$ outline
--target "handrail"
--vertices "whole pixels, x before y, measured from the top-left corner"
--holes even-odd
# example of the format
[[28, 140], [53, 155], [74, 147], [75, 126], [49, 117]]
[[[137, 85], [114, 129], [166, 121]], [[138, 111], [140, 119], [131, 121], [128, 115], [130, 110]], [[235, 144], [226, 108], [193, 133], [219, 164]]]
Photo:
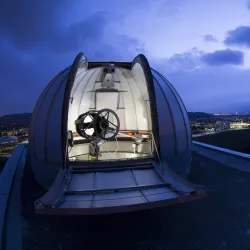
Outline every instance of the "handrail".
[[250, 160], [250, 155], [248, 154], [236, 151], [225, 148], [220, 147], [211, 145], [209, 144], [202, 143], [197, 141], [193, 141], [193, 144], [199, 146], [209, 149], [216, 151], [217, 151], [227, 154], [233, 155], [237, 157], [240, 157], [245, 158]]
[[193, 145], [192, 149], [193, 151], [198, 153], [211, 159], [221, 163], [225, 165], [242, 171], [250, 173], [250, 155], [232, 150], [215, 146], [203, 143], [197, 141], [193, 141]]
[[20, 216], [21, 208], [21, 184], [22, 172], [24, 167], [26, 163], [27, 144], [18, 144], [16, 148], [7, 162], [4, 167], [0, 175], [0, 250], [11, 249], [17, 249], [17, 250], [22, 248], [21, 237], [21, 220]]

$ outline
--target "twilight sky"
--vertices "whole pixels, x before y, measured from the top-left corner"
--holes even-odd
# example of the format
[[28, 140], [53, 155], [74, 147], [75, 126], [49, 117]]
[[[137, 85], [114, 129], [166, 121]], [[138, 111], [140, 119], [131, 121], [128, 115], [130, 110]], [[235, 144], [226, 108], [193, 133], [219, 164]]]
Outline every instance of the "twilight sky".
[[61, 70], [72, 63], [79, 51], [83, 51], [89, 60], [121, 60], [132, 61], [137, 54], [142, 53], [148, 58], [150, 65], [166, 76], [179, 92], [189, 111], [222, 112], [250, 112], [250, 1], [245, 0], [120, 0], [21, 0], [11, 0], [1, 3], [0, 17], [0, 115], [24, 112], [32, 112], [35, 103], [40, 94], [49, 81]]

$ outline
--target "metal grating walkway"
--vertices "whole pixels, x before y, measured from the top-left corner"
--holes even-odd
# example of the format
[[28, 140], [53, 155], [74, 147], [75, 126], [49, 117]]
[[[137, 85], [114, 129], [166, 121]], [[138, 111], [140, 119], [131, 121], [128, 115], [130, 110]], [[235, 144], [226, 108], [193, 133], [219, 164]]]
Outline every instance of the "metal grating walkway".
[[73, 173], [64, 197], [64, 201], [60, 206], [60, 208], [70, 208], [74, 207], [83, 208], [95, 208], [126, 205], [145, 203], [165, 199], [175, 198], [180, 196], [170, 188], [160, 177], [152, 166], [145, 169], [130, 169], [123, 171], [102, 172], [78, 173]]
[[85, 215], [104, 214], [128, 212], [155, 208], [197, 199], [203, 197], [205, 194], [196, 190], [196, 186], [190, 184], [178, 177], [169, 170], [165, 170], [165, 173], [161, 174], [153, 161], [148, 159], [147, 160], [132, 162], [136, 164], [123, 165], [114, 161], [103, 165], [93, 164], [91, 166], [85, 165], [81, 166], [79, 162], [71, 165], [71, 169], [69, 174], [63, 171], [60, 172], [52, 188], [41, 199], [37, 200], [35, 204], [37, 213], [42, 214], [71, 215]]

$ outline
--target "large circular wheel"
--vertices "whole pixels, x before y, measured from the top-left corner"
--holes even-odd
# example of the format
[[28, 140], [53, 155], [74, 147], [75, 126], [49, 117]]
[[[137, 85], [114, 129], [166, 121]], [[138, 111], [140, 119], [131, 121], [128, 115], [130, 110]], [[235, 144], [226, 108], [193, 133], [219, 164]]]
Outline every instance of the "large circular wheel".
[[103, 109], [99, 111], [98, 111], [95, 117], [93, 122], [94, 124], [94, 128], [96, 136], [97, 137], [103, 140], [110, 140], [116, 137], [118, 134], [120, 127], [120, 123], [119, 118], [115, 112], [113, 110], [109, 109]]
[[93, 128], [94, 130], [94, 121], [95, 113], [89, 111], [79, 116], [75, 122], [76, 128], [77, 133], [83, 137], [83, 138], [90, 139], [95, 137], [92, 133], [92, 135], [87, 132], [89, 130], [87, 129]]

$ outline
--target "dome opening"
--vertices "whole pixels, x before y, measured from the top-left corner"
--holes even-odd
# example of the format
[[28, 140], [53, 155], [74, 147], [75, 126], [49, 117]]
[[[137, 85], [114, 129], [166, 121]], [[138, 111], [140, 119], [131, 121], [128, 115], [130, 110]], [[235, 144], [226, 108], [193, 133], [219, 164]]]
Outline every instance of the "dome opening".
[[[68, 130], [73, 132], [74, 146], [69, 149], [69, 157], [70, 161], [91, 161], [96, 160], [101, 161], [137, 159], [143, 157], [152, 157], [153, 147], [151, 138], [152, 134], [152, 123], [148, 91], [146, 79], [139, 64], [129, 69], [121, 67], [107, 64], [92, 68], [80, 68], [77, 72], [72, 88], [70, 96], [71, 101], [69, 105], [68, 118]], [[100, 113], [102, 117], [95, 117], [98, 112], [106, 109], [112, 110], [109, 112]], [[143, 137], [140, 142], [135, 139], [139, 136]], [[84, 120], [78, 118], [84, 115]], [[119, 122], [119, 129], [115, 128]], [[106, 127], [102, 126], [106, 123]], [[92, 147], [96, 147], [94, 151]]]

